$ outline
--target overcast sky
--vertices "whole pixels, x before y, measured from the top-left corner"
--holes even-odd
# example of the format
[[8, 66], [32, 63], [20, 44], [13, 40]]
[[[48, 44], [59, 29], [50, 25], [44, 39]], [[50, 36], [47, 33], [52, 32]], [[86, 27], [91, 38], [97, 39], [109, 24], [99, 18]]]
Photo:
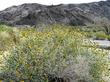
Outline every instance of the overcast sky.
[[[91, 2], [102, 1], [100, 0], [0, 0], [0, 10], [2, 10], [13, 5], [19, 5], [25, 3], [38, 3], [47, 5], [56, 4], [65, 3], [63, 4], [74, 3], [86, 3]], [[104, 1], [105, 0], [103, 0], [103, 1]]]

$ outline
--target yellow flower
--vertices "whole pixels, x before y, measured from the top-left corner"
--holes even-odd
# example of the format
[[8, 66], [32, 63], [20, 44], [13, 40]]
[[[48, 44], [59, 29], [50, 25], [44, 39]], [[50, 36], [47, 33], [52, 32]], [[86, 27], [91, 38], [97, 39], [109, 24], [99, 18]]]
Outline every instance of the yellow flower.
[[0, 82], [3, 82], [1, 79]]

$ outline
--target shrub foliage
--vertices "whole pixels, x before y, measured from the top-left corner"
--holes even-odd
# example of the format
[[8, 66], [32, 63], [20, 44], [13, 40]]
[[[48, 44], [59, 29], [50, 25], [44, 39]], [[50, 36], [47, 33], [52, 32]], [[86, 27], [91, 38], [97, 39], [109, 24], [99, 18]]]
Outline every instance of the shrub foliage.
[[[108, 75], [109, 75], [108, 67], [109, 63], [109, 61], [107, 58], [107, 53], [102, 50], [96, 48], [92, 48], [82, 45], [86, 45], [84, 41], [85, 37], [86, 38], [84, 33], [70, 27], [58, 25], [52, 25], [54, 26], [49, 26], [44, 29], [41, 30], [43, 31], [39, 31], [39, 29], [35, 28], [22, 28], [17, 29], [13, 28], [6, 28], [4, 27], [0, 29], [6, 29], [1, 31], [1, 33], [4, 32], [8, 35], [0, 40], [0, 45], [4, 44], [4, 48], [0, 51], [2, 56], [3, 56], [4, 62], [1, 62], [4, 64], [1, 71], [1, 77], [3, 76], [2, 80], [3, 79], [8, 80], [14, 80], [18, 81], [22, 80], [26, 80], [34, 82], [46, 82], [54, 80], [54, 78], [61, 78], [64, 80], [68, 80], [71, 82], [76, 81], [74, 82], [79, 82], [82, 80], [89, 82], [106, 82], [104, 78]], [[2, 37], [2, 34], [0, 34], [0, 38]], [[6, 77], [8, 78], [3, 78]]]

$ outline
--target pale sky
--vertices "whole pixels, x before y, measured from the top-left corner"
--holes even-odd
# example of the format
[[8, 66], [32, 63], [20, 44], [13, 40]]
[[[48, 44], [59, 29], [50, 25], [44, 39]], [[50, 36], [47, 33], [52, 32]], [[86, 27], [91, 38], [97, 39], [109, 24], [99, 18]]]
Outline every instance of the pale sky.
[[53, 4], [54, 5], [64, 3], [62, 4], [75, 3], [85, 3], [92, 2], [103, 1], [105, 0], [0, 0], [0, 10], [2, 10], [8, 7], [15, 5], [19, 5], [25, 3], [37, 3], [47, 5], [52, 5]]

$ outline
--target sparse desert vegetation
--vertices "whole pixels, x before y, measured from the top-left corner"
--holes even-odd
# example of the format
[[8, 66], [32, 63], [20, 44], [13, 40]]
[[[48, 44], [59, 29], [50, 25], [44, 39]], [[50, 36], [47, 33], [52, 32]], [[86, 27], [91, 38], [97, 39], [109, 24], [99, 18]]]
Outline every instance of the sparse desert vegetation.
[[[77, 4], [73, 4], [73, 0], [71, 4], [68, 0], [64, 5], [63, 1], [58, 1], [58, 3], [62, 2], [62, 4], [54, 5], [57, 1], [52, 1], [52, 5], [47, 5], [43, 4], [35, 3], [39, 0], [34, 1], [34, 3], [28, 3], [28, 1], [30, 0], [21, 1], [17, 2], [17, 0], [13, 1], [8, 4], [7, 5], [8, 0], [3, 0], [0, 9], [7, 6], [8, 8], [5, 9], [0, 11], [0, 82], [110, 82], [110, 0], [104, 0], [97, 2], [85, 3]], [[24, 3], [20, 5], [20, 3], [21, 2], [27, 2], [27, 3]], [[13, 6], [9, 7], [9, 6], [12, 2]], [[41, 0], [41, 2], [45, 3], [44, 0], [43, 1]], [[49, 0], [47, 3], [50, 4]], [[70, 4], [66, 3], [69, 2]], [[32, 0], [30, 1], [33, 2]]]
[[[74, 27], [61, 25], [54, 25], [46, 26], [38, 28], [30, 27], [32, 28], [19, 28], [11, 27], [4, 25], [0, 25], [0, 79], [5, 81], [6, 82], [12, 81], [17, 82], [17, 81], [36, 82], [109, 82], [110, 71], [109, 70], [110, 63], [108, 55], [108, 51], [102, 49], [98, 49], [97, 46], [88, 41], [84, 40], [88, 38], [88, 33], [79, 29], [75, 29]], [[100, 36], [105, 38], [105, 34], [101, 33], [102, 35], [99, 34]], [[93, 46], [91, 48], [89, 44]], [[99, 37], [97, 32], [96, 35]]]

